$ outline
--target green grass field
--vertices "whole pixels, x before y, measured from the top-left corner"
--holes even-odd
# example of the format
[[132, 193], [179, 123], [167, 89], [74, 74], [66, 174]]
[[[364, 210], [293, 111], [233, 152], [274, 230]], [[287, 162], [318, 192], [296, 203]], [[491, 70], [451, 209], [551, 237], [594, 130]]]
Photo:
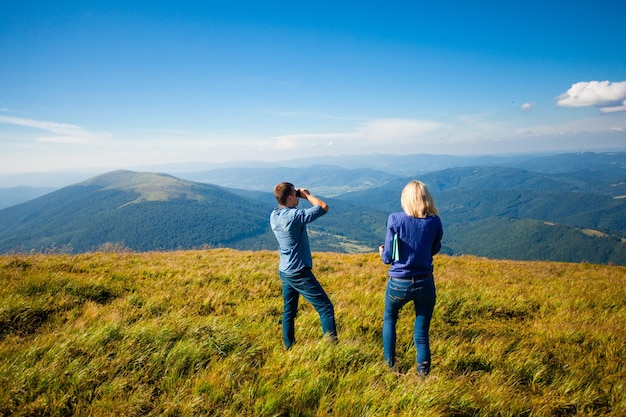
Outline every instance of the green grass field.
[[335, 345], [322, 338], [318, 316], [309, 304], [303, 301], [296, 325], [298, 343], [288, 352], [284, 350], [281, 338], [282, 301], [275, 253], [214, 249], [205, 251], [24, 255], [0, 255], [0, 415], [7, 416], [196, 416], [570, 416], [626, 416], [626, 267], [564, 263], [497, 261], [472, 257], [436, 257], [435, 271], [438, 299], [431, 328], [432, 374], [424, 380], [417, 377], [412, 339], [412, 311], [405, 307], [398, 324], [398, 373], [390, 371], [383, 362], [381, 335], [386, 269], [376, 254], [314, 253], [314, 271], [335, 304], [340, 342]]

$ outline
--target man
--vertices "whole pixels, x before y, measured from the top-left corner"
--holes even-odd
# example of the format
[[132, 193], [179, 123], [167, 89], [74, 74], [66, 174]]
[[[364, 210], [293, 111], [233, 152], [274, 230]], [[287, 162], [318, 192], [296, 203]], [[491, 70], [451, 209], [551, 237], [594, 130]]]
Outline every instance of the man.
[[[279, 248], [279, 274], [282, 284], [282, 292], [284, 301], [283, 322], [283, 340], [286, 348], [290, 349], [295, 342], [295, 320], [300, 295], [310, 302], [319, 314], [323, 333], [336, 340], [337, 336], [333, 304], [312, 272], [312, 259], [306, 227], [305, 226], [328, 212], [329, 206], [322, 200], [314, 196], [306, 189], [296, 189], [291, 183], [281, 182], [274, 189], [274, 194], [280, 206], [273, 210], [270, 216], [270, 224], [278, 242]], [[299, 210], [298, 205], [300, 197], [312, 203], [312, 207]]]

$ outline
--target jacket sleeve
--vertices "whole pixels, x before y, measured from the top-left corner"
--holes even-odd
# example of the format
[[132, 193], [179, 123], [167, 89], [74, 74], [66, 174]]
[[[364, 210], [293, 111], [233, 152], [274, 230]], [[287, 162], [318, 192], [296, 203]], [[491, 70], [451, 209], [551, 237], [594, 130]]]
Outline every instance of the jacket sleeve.
[[437, 215], [437, 228], [433, 242], [433, 244], [431, 250], [431, 254], [434, 255], [438, 253], [441, 249], [441, 242], [443, 235], [443, 230], [440, 218]]
[[384, 244], [384, 248], [382, 254], [382, 261], [386, 264], [391, 264], [392, 260], [393, 240], [395, 232], [393, 231], [392, 224], [392, 220], [390, 215], [387, 222], [385, 243]]

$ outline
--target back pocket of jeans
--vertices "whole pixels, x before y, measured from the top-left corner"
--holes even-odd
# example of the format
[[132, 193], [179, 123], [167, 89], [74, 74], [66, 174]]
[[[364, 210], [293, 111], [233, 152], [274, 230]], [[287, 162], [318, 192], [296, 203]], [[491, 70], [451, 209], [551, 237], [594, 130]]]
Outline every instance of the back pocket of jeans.
[[405, 286], [398, 285], [392, 281], [388, 282], [387, 291], [389, 298], [390, 298], [394, 300], [405, 300], [409, 289]]

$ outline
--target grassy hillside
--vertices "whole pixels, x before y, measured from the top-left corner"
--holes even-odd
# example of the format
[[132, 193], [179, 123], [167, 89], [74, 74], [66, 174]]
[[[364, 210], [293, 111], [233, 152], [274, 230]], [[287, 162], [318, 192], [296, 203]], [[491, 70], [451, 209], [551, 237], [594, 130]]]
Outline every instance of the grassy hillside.
[[436, 256], [438, 300], [432, 326], [433, 372], [424, 381], [416, 376], [412, 342], [412, 316], [409, 308], [403, 310], [398, 327], [398, 373], [390, 372], [383, 363], [381, 333], [386, 268], [374, 254], [314, 253], [315, 270], [336, 306], [340, 342], [336, 346], [320, 339], [319, 319], [311, 306], [303, 301], [297, 323], [297, 345], [285, 353], [280, 337], [281, 302], [276, 253], [218, 249], [203, 251], [128, 253], [90, 253], [78, 255], [7, 255], [0, 258], [0, 415], [123, 415], [324, 416], [522, 416], [625, 415], [626, 295], [626, 267], [542, 262], [491, 261], [483, 258]]
[[115, 171], [59, 190], [26, 203], [2, 210], [0, 221], [0, 252], [17, 251], [44, 250], [54, 247], [66, 247], [68, 252], [80, 252], [93, 251], [108, 242], [120, 243], [137, 251], [186, 249], [229, 244], [236, 248], [239, 241], [247, 239], [251, 242], [246, 249], [267, 248], [274, 240], [267, 222], [271, 206], [227, 192], [223, 188], [207, 184], [193, 183], [162, 174]]

